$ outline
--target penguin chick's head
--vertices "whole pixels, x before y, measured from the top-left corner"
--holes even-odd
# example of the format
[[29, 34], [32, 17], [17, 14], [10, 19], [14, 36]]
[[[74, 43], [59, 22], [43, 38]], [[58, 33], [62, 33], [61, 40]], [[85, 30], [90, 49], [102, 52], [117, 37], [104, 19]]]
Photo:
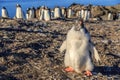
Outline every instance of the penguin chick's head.
[[83, 19], [78, 19], [77, 22], [78, 26], [75, 27], [75, 30], [79, 31], [80, 29], [84, 28], [84, 24]]
[[84, 24], [83, 19], [79, 19], [78, 23], [79, 21], [78, 25], [79, 24], [81, 28], [84, 28]]
[[87, 29], [84, 25], [84, 23], [83, 19], [80, 19], [78, 24], [81, 31], [83, 31], [85, 33], [89, 34], [88, 30]]

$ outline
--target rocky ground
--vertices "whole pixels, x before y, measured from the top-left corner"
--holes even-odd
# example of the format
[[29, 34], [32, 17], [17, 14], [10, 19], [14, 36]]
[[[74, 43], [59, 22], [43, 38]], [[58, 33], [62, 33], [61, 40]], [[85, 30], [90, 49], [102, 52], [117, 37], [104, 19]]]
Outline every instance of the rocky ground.
[[90, 22], [86, 22], [85, 24], [91, 35], [93, 41], [99, 53], [101, 60], [99, 63], [94, 60], [95, 69], [93, 71], [93, 76], [89, 77], [86, 77], [86, 76], [82, 74], [72, 73], [68, 73], [64, 71], [64, 62], [63, 64], [64, 57], [64, 53], [59, 53], [59, 48], [66, 37], [66, 34], [68, 31], [72, 26], [77, 24], [75, 20], [63, 21], [62, 20], [56, 21], [45, 22], [34, 20], [35, 21], [14, 20], [0, 20], [0, 80], [120, 80], [120, 21], [106, 21]]
[[119, 4], [112, 6], [103, 6], [101, 5], [97, 6], [90, 4], [87, 6], [80, 4], [74, 3], [69, 6], [70, 7], [71, 7], [74, 12], [76, 12], [82, 9], [86, 9], [84, 8], [90, 9], [92, 15], [91, 16], [95, 18], [96, 18], [96, 17], [101, 19], [104, 20], [108, 20], [108, 13], [111, 12], [113, 14], [114, 18], [113, 17], [114, 20], [118, 18], [119, 18], [118, 15], [119, 12], [120, 14], [120, 4]]

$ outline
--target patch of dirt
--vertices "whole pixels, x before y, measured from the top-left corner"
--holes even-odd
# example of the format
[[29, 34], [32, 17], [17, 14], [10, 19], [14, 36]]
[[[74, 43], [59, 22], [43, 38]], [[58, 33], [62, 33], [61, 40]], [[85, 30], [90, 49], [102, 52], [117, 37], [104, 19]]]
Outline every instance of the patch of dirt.
[[[8, 21], [10, 20], [0, 23], [0, 30], [0, 80], [50, 80], [54, 79], [57, 80], [80, 80], [84, 79], [85, 80], [119, 80], [120, 78], [120, 55], [119, 57], [120, 51], [120, 25], [119, 21], [101, 21], [97, 23], [91, 23], [86, 22], [85, 24], [87, 28], [91, 35], [92, 40], [94, 43], [99, 53], [101, 60], [100, 64], [94, 60], [95, 69], [93, 71], [93, 76], [89, 77], [86, 77], [86, 76], [82, 74], [72, 73], [68, 73], [64, 71], [64, 54], [66, 53], [61, 53], [59, 52], [59, 48], [66, 37], [66, 34], [70, 28], [74, 25], [76, 25], [75, 21], [52, 21], [48, 22], [32, 21]], [[36, 30], [34, 29], [37, 28]]]

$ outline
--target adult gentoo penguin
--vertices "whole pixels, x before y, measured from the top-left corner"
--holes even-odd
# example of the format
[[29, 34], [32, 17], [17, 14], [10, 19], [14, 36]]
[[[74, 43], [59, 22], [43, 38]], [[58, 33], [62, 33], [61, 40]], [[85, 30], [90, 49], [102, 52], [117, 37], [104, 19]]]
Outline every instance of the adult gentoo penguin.
[[58, 6], [54, 8], [54, 17], [55, 19], [60, 18], [61, 18], [61, 10]]
[[113, 20], [113, 16], [112, 12], [109, 12], [108, 15], [108, 20]]
[[84, 25], [82, 19], [80, 22], [80, 26], [77, 26], [73, 27], [68, 31], [66, 40], [63, 42], [60, 48], [60, 52], [63, 52], [66, 48], [65, 59], [64, 57], [64, 62], [66, 69], [65, 67], [65, 71], [69, 72], [74, 71], [78, 73], [81, 73], [85, 71], [84, 75], [85, 73], [87, 76], [91, 76], [92, 75], [91, 71], [92, 71], [94, 67], [90, 57], [90, 53], [94, 54], [95, 59], [98, 61], [100, 61], [100, 59], [97, 51], [95, 47], [95, 45], [94, 47], [91, 41], [89, 32], [87, 30]]
[[66, 8], [64, 7], [61, 8], [62, 18], [66, 18], [67, 14]]
[[28, 20], [29, 19], [30, 9], [31, 8], [27, 8], [26, 15], [26, 19]]
[[21, 7], [18, 3], [16, 6], [16, 14], [15, 18], [19, 19], [23, 19], [23, 12]]
[[76, 17], [82, 18], [81, 17], [81, 11], [79, 9], [76, 13]]
[[46, 21], [50, 21], [51, 19], [50, 9], [46, 8], [44, 11], [44, 20]]
[[30, 8], [32, 9], [32, 14], [33, 12], [32, 18], [36, 18], [36, 16], [35, 11], [36, 11], [35, 7]]
[[41, 9], [40, 11], [40, 6], [38, 7], [37, 8], [35, 12], [36, 18], [39, 19], [40, 17]]
[[8, 18], [9, 17], [8, 14], [7, 10], [4, 6], [2, 9], [2, 18]]
[[70, 18], [73, 16], [73, 12], [72, 8], [68, 8], [67, 17]]
[[44, 20], [44, 14], [45, 6], [42, 6], [40, 10], [40, 18], [38, 19], [43, 20]]
[[54, 19], [54, 10], [52, 9], [51, 8], [50, 13], [51, 19]]
[[35, 12], [34, 7], [30, 8], [29, 7], [29, 12], [28, 10], [29, 14], [28, 16], [30, 20], [31, 19], [35, 18]]
[[82, 8], [81, 13], [81, 18], [84, 18], [85, 12], [84, 8]]

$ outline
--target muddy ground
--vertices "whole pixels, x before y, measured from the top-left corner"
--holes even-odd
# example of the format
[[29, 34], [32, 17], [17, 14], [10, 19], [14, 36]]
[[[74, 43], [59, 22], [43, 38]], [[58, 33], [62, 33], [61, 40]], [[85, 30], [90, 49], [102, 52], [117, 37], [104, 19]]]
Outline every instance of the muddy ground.
[[101, 60], [101, 62], [97, 62], [93, 59], [95, 67], [93, 71], [93, 76], [89, 77], [86, 77], [86, 76], [82, 74], [72, 73], [68, 73], [64, 71], [64, 54], [66, 53], [61, 53], [59, 52], [59, 48], [66, 37], [66, 34], [70, 28], [74, 25], [76, 25], [76, 21], [72, 20], [68, 21], [58, 20], [60, 21], [53, 21], [47, 22], [37, 21], [11, 20], [0, 20], [0, 80], [120, 80], [120, 21], [107, 21], [87, 22], [85, 24], [86, 26], [91, 35], [93, 41], [99, 53]]

